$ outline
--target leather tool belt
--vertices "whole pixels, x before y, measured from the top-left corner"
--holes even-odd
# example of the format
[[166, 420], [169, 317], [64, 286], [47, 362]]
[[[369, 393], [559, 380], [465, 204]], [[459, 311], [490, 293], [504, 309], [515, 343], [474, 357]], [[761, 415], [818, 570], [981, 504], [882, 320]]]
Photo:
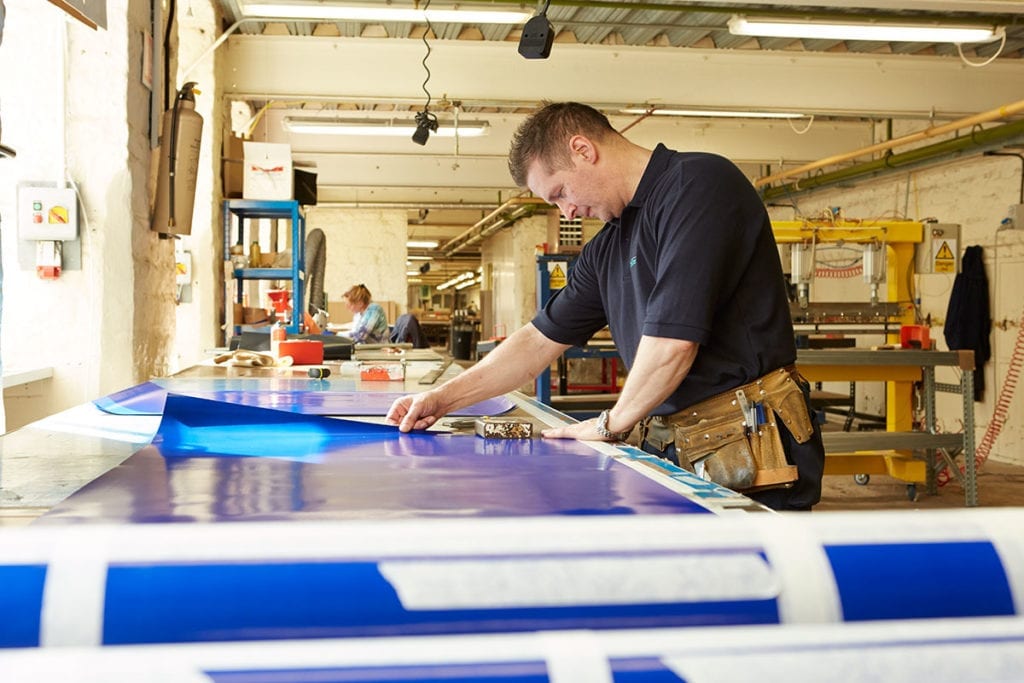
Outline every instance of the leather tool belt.
[[798, 479], [797, 467], [788, 464], [777, 424], [780, 417], [797, 442], [804, 443], [812, 436], [813, 428], [802, 388], [806, 383], [794, 366], [788, 366], [771, 372], [747, 384], [712, 397], [672, 415], [652, 417], [646, 427], [645, 438], [661, 450], [673, 441], [681, 465], [695, 471], [701, 470], [705, 478], [737, 491], [746, 492], [792, 486]]

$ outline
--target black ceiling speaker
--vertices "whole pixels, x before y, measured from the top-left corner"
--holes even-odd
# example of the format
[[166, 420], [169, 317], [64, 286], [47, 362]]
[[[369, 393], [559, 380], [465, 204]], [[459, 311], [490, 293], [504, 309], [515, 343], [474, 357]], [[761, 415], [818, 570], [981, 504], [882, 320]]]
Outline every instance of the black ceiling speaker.
[[549, 57], [555, 32], [546, 16], [543, 12], [532, 18], [525, 24], [518, 47], [518, 53], [527, 59], [545, 59]]
[[429, 262], [426, 262], [420, 266], [419, 271], [421, 274], [425, 274], [430, 271], [431, 266]]

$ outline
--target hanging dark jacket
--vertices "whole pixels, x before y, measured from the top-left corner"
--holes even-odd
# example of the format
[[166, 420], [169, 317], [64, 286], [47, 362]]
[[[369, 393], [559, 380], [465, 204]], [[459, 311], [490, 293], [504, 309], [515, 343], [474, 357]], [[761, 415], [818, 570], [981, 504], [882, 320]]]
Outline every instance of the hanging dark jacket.
[[975, 362], [974, 385], [974, 399], [981, 402], [984, 391], [984, 366], [991, 356], [990, 338], [991, 323], [988, 282], [984, 267], [982, 246], [971, 246], [966, 248], [962, 258], [961, 269], [955, 278], [943, 330], [947, 346], [952, 350], [973, 350]]

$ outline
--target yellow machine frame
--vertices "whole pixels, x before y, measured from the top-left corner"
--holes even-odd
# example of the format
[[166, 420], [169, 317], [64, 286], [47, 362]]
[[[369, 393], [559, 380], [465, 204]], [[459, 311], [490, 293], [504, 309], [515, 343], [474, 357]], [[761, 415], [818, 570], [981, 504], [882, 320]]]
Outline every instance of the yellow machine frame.
[[[886, 301], [899, 304], [900, 313], [894, 323], [915, 324], [913, 293], [910, 289], [915, 263], [915, 246], [923, 241], [924, 224], [913, 221], [772, 221], [772, 227], [778, 244], [821, 243], [883, 243], [887, 249]], [[886, 385], [886, 430], [892, 432], [911, 431], [913, 427], [913, 385], [922, 379], [921, 368], [865, 367], [815, 365], [799, 368], [808, 381], [884, 381]], [[825, 474], [886, 474], [906, 482], [917, 483], [926, 481], [926, 462], [912, 457], [912, 452], [887, 450], [850, 453], [827, 453]], [[888, 333], [886, 343], [898, 343], [897, 333]]]

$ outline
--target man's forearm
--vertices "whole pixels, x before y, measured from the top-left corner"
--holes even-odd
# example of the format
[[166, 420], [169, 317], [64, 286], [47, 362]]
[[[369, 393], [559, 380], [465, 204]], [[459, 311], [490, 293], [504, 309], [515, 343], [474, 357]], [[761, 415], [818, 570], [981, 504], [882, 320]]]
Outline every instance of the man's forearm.
[[531, 381], [570, 346], [551, 341], [530, 323], [515, 332], [502, 342], [481, 361], [436, 389], [448, 412], [514, 390]]
[[612, 431], [623, 431], [636, 424], [671, 395], [687, 375], [697, 354], [698, 344], [682, 340], [644, 336], [641, 340], [636, 357], [619, 397], [609, 414], [608, 429]]

